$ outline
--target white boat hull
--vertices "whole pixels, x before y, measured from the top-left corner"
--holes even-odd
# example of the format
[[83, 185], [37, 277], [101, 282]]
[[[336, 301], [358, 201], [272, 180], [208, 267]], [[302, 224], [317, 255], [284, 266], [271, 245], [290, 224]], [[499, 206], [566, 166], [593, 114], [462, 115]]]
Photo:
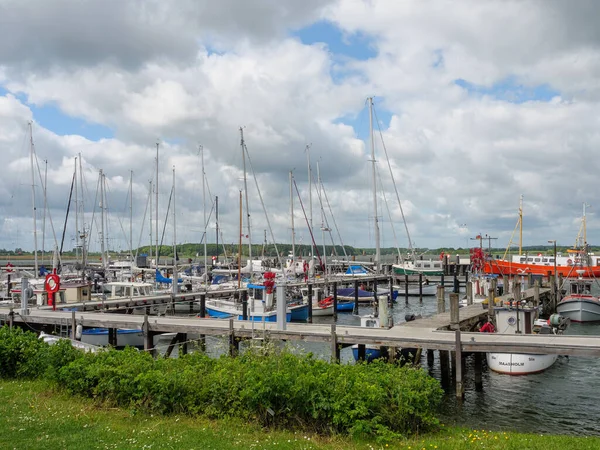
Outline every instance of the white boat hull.
[[600, 322], [600, 303], [597, 299], [575, 298], [572, 299], [566, 298], [557, 304], [557, 312], [561, 315], [570, 319], [574, 322]]
[[331, 305], [323, 307], [317, 306], [318, 305], [313, 305], [312, 310], [312, 315], [315, 316], [333, 316], [334, 311], [333, 307], [333, 303]]
[[494, 372], [511, 375], [524, 375], [538, 373], [543, 371], [550, 367], [556, 362], [558, 355], [523, 354], [509, 353], [487, 353], [486, 357], [488, 366]]
[[[437, 295], [437, 290], [438, 284], [430, 284], [422, 286], [422, 291], [421, 296], [433, 296]], [[420, 293], [418, 285], [417, 287], [409, 287], [408, 292], [408, 296], [419, 296]], [[406, 292], [404, 286], [394, 286], [394, 290], [398, 290], [398, 296], [404, 296]]]

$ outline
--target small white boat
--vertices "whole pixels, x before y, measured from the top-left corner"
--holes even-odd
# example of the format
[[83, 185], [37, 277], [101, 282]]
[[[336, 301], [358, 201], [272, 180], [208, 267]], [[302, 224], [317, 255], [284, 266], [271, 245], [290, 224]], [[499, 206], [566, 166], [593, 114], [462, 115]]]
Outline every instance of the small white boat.
[[600, 299], [596, 296], [591, 295], [591, 280], [583, 280], [583, 271], [578, 270], [578, 279], [570, 281], [570, 292], [557, 304], [557, 312], [575, 322], [596, 322], [600, 321]]
[[105, 349], [101, 347], [79, 341], [48, 334], [44, 332], [40, 332], [39, 338], [50, 345], [54, 344], [61, 340], [69, 341], [73, 347], [87, 352], [96, 353]]
[[[418, 285], [416, 286], [409, 286], [408, 291], [408, 296], [419, 296], [421, 291], [421, 296], [433, 296], [437, 295], [437, 289], [438, 285], [423, 281], [420, 290]], [[404, 296], [406, 292], [405, 286], [400, 286], [394, 285], [394, 290], [398, 292], [398, 296]]]
[[[516, 302], [513, 307], [509, 305], [494, 308], [497, 326], [496, 332], [503, 334], [562, 334], [569, 324], [570, 320], [554, 313], [548, 320], [538, 319], [539, 308], [528, 305], [519, 306]], [[551, 354], [507, 353], [490, 353], [486, 355], [488, 367], [494, 372], [511, 375], [524, 375], [542, 372], [552, 366], [559, 356]]]

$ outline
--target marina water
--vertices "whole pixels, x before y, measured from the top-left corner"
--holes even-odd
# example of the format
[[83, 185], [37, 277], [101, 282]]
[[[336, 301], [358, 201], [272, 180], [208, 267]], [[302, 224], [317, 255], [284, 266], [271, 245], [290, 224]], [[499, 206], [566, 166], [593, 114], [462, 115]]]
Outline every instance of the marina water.
[[[474, 429], [507, 430], [540, 434], [600, 435], [597, 419], [600, 415], [600, 359], [581, 357], [560, 357], [554, 365], [542, 373], [522, 376], [512, 376], [494, 373], [484, 368], [482, 376], [483, 390], [476, 391], [474, 381], [473, 356], [466, 358], [466, 371], [464, 375], [465, 398], [461, 403], [456, 399], [453, 380], [445, 388], [446, 393], [440, 413], [441, 420], [447, 425], [458, 425]], [[424, 297], [421, 303], [418, 298], [409, 297], [409, 304], [405, 305], [405, 298], [399, 295], [398, 300], [391, 311], [395, 324], [404, 322], [406, 314], [428, 316], [437, 313], [437, 299], [433, 297]], [[327, 360], [331, 357], [329, 344], [289, 342], [287, 346], [300, 353], [312, 352], [316, 356]], [[565, 334], [572, 335], [595, 335], [600, 337], [600, 324], [582, 324], [572, 323]], [[207, 337], [207, 352], [215, 356], [227, 352], [227, 340]], [[440, 381], [441, 375], [437, 351], [434, 365], [428, 368], [425, 352], [421, 360], [422, 367]], [[360, 325], [360, 318], [349, 313], [338, 313], [338, 325]], [[354, 363], [350, 347], [341, 350], [341, 363]], [[313, 317], [313, 323], [333, 324], [332, 317]], [[362, 315], [371, 313], [373, 308], [361, 305], [358, 313]], [[256, 322], [255, 327], [257, 338], [261, 335], [262, 324]], [[449, 310], [448, 297], [445, 306]]]

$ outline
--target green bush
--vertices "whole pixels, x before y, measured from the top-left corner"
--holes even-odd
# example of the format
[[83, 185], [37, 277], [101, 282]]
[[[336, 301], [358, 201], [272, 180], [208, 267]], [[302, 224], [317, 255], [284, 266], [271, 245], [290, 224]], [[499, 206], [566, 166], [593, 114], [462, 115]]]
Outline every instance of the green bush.
[[307, 356], [298, 356], [286, 351], [249, 350], [237, 358], [225, 356], [216, 359], [197, 353], [174, 359], [153, 359], [149, 354], [130, 348], [121, 351], [111, 350], [95, 354], [81, 352], [71, 348], [68, 341], [51, 347], [37, 339], [33, 333], [2, 329], [0, 333], [0, 376], [5, 377], [48, 377], [73, 394], [94, 398], [109, 404], [163, 414], [175, 413], [220, 418], [234, 417], [258, 422], [263, 425], [294, 429], [304, 429], [325, 433], [341, 433], [356, 436], [375, 436], [386, 438], [428, 430], [437, 426], [436, 411], [442, 397], [441, 385], [422, 370], [407, 366], [401, 367], [383, 362], [349, 365], [332, 364]]

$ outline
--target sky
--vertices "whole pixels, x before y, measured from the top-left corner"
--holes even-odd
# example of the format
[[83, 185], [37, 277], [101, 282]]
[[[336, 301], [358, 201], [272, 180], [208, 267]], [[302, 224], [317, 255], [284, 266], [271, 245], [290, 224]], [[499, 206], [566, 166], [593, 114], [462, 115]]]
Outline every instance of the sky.
[[[155, 179], [156, 147], [159, 143], [158, 226], [164, 244], [201, 242], [207, 216], [208, 243], [215, 242], [214, 197], [218, 197], [221, 241], [237, 244], [239, 236], [239, 191], [245, 191], [240, 128], [248, 151], [246, 166], [251, 232], [244, 227], [244, 243], [251, 242], [291, 242], [290, 170], [300, 195], [293, 194], [296, 242], [308, 244], [311, 202], [315, 243], [323, 245], [323, 228], [333, 229], [325, 242], [375, 248], [375, 194], [382, 247], [409, 246], [400, 204], [413, 245], [420, 248], [473, 246], [475, 235], [494, 236], [493, 247], [518, 244], [517, 220], [521, 195], [523, 199], [523, 245], [573, 244], [579, 232], [585, 203], [588, 243], [600, 245], [598, 189], [600, 134], [600, 3], [592, 0], [462, 1], [331, 0], [165, 1], [155, 0], [0, 0], [0, 153], [4, 161], [0, 179], [0, 248], [34, 249], [34, 200], [38, 248], [60, 246], [64, 227], [64, 249], [74, 248], [78, 232], [87, 232], [92, 252], [100, 249], [99, 170], [106, 178], [107, 245], [113, 250], [129, 249], [131, 212], [133, 247], [148, 244], [156, 222], [147, 211], [151, 180]], [[65, 225], [65, 219], [75, 166], [81, 164], [83, 172]], [[373, 98], [375, 165], [371, 156], [368, 98]], [[309, 198], [308, 158], [314, 183]], [[168, 206], [173, 184], [175, 214]], [[325, 194], [316, 189], [319, 174]], [[134, 200], [129, 202], [130, 178]]]

